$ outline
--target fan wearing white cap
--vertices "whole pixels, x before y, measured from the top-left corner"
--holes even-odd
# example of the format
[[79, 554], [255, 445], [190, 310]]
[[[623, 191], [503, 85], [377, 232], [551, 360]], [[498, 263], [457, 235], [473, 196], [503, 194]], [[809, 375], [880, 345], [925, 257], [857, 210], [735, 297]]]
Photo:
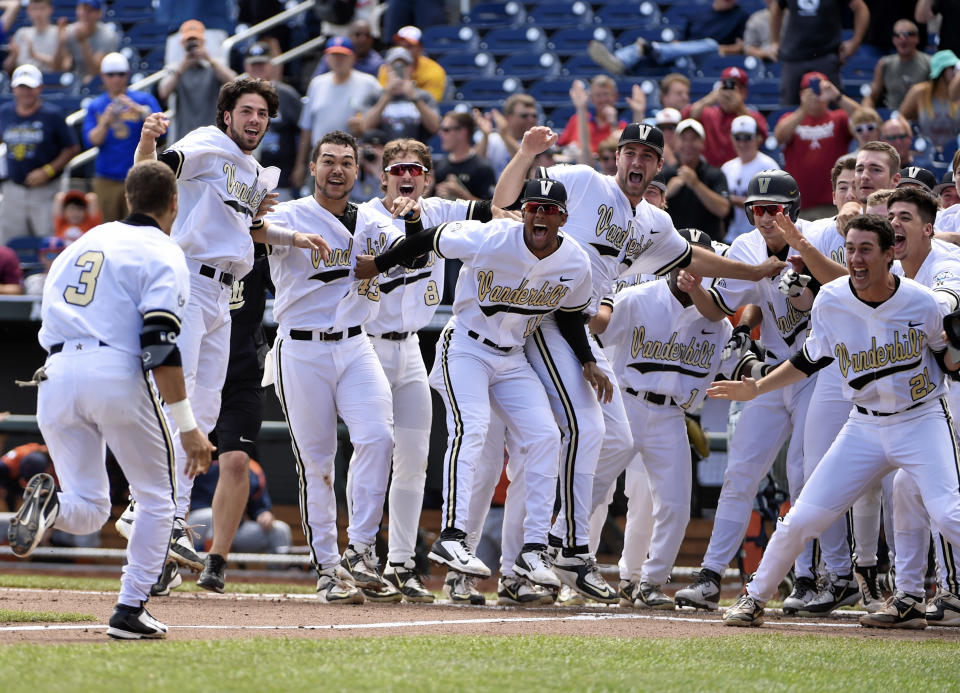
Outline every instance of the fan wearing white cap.
[[124, 188], [124, 180], [127, 172], [133, 164], [134, 155], [145, 118], [152, 113], [162, 111], [156, 99], [149, 92], [133, 91], [128, 89], [130, 70], [129, 62], [123, 54], [115, 52], [106, 55], [101, 62], [100, 72], [104, 86], [104, 93], [93, 99], [87, 107], [83, 128], [84, 144], [89, 147], [99, 147], [99, 152], [95, 164], [94, 190], [105, 222], [120, 220], [127, 216]]
[[726, 178], [730, 201], [734, 208], [733, 219], [728, 228], [725, 240], [730, 243], [735, 237], [752, 230], [753, 226], [747, 219], [744, 209], [747, 187], [751, 179], [762, 170], [779, 169], [779, 164], [769, 156], [759, 151], [763, 135], [757, 131], [756, 121], [751, 116], [738, 116], [731, 124], [731, 135], [737, 156], [721, 165], [721, 170]]
[[674, 151], [676, 136], [676, 129], [682, 118], [681, 112], [675, 108], [670, 107], [666, 107], [658, 111], [655, 117], [655, 125], [662, 131], [664, 139], [664, 150], [663, 157], [664, 165], [672, 165], [676, 164], [676, 156]]
[[15, 69], [11, 83], [15, 99], [0, 107], [0, 139], [6, 146], [6, 163], [9, 177], [2, 185], [3, 196], [0, 205], [0, 244], [20, 235], [48, 236], [53, 232], [53, 200], [58, 187], [54, 181], [70, 159], [80, 151], [75, 134], [65, 123], [65, 114], [57, 107], [42, 100], [43, 76], [37, 67], [27, 64]]
[[[447, 76], [445, 70], [440, 64], [423, 54], [421, 40], [422, 32], [417, 26], [403, 26], [393, 37], [394, 45], [408, 50], [413, 58], [413, 69], [412, 78], [415, 85], [431, 94], [436, 101], [441, 101], [446, 90]], [[387, 86], [390, 67], [385, 60], [377, 75], [379, 83], [383, 87]], [[434, 4], [425, 1], [423, 5]], [[404, 3], [391, 3], [395, 5]]]

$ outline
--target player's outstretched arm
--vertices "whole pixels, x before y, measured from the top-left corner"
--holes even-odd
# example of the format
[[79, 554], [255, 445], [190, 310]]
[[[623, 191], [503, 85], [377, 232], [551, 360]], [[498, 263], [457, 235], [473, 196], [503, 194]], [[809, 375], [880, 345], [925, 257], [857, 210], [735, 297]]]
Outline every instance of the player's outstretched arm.
[[187, 455], [186, 472], [191, 478], [208, 470], [211, 462], [211, 455], [215, 448], [197, 426], [187, 399], [182, 368], [178, 366], [159, 366], [152, 369], [159, 393], [167, 403], [180, 431], [181, 444]]
[[[778, 212], [776, 219], [778, 227], [790, 247], [799, 253], [808, 270], [817, 281], [824, 284], [848, 273], [846, 267], [830, 259], [817, 250], [800, 231], [790, 218]], [[838, 216], [838, 225], [840, 220]]]
[[807, 377], [806, 373], [797, 368], [789, 361], [785, 361], [767, 375], [758, 380], [745, 376], [738, 381], [714, 381], [706, 391], [707, 395], [714, 398], [741, 401], [749, 401], [762, 394], [779, 389], [800, 381]]
[[722, 277], [755, 281], [778, 275], [787, 264], [775, 257], [771, 256], [758, 265], [752, 265], [721, 256], [695, 244], [691, 244], [692, 253], [690, 262], [685, 269], [693, 274], [710, 277]]
[[328, 261], [331, 250], [330, 246], [322, 236], [317, 234], [297, 232], [275, 223], [265, 222], [263, 224], [251, 226], [250, 235], [255, 242], [276, 246], [290, 246], [317, 251], [324, 261]]
[[169, 119], [162, 113], [152, 113], [146, 118], [142, 127], [140, 139], [136, 150], [134, 163], [138, 163], [149, 160], [157, 159], [156, 140], [160, 137], [165, 134], [169, 126]]
[[714, 322], [724, 319], [726, 315], [702, 286], [702, 277], [685, 270], [679, 270], [676, 283], [678, 288], [689, 295], [698, 311], [701, 315]]
[[[376, 256], [368, 255], [358, 255], [354, 271], [355, 277], [359, 279], [368, 279], [388, 270], [398, 264], [409, 263], [434, 249], [436, 235], [442, 229], [442, 225], [417, 232], [409, 235], [397, 242], [388, 250]], [[407, 225], [422, 228], [420, 217], [412, 220], [405, 220]]]
[[536, 156], [547, 149], [555, 143], [558, 136], [547, 126], [535, 126], [524, 133], [519, 150], [506, 166], [497, 183], [492, 201], [494, 205], [503, 208], [510, 206], [517, 200], [521, 193], [524, 182]]

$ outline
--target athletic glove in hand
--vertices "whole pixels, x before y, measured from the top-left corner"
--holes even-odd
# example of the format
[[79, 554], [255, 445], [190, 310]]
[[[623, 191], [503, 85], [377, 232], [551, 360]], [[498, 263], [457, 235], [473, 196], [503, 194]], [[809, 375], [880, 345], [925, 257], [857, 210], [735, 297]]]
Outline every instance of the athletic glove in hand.
[[811, 275], [800, 274], [793, 269], [789, 269], [783, 275], [778, 286], [778, 290], [787, 297], [800, 297], [811, 280]]
[[721, 361], [725, 361], [735, 356], [739, 361], [749, 348], [752, 342], [749, 328], [745, 326], [738, 326], [734, 331], [721, 353]]

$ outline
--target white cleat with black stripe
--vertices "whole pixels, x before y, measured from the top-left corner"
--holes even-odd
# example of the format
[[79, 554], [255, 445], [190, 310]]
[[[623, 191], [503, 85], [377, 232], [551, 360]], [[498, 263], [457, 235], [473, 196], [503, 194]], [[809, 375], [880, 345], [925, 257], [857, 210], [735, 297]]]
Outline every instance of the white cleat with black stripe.
[[115, 639], [131, 640], [142, 639], [160, 639], [165, 638], [168, 630], [167, 626], [160, 622], [151, 615], [142, 604], [138, 607], [133, 607], [121, 604], [116, 605], [107, 630], [107, 635]]

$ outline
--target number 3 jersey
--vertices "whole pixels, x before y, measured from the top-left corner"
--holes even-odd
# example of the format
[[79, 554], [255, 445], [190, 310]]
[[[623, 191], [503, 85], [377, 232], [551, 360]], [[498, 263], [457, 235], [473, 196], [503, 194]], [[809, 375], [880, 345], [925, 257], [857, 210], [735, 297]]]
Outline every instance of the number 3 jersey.
[[267, 221], [299, 232], [320, 234], [332, 248], [328, 261], [322, 260], [319, 252], [290, 246], [271, 246], [269, 259], [271, 275], [275, 288], [274, 314], [281, 327], [288, 329], [307, 329], [325, 331], [339, 331], [365, 323], [377, 314], [380, 299], [379, 276], [369, 280], [357, 280], [353, 273], [357, 256], [363, 254], [377, 255], [404, 235], [393, 225], [393, 220], [364, 205], [349, 203], [342, 222], [310, 196], [282, 203], [266, 216]]
[[41, 312], [42, 324], [39, 334], [40, 344], [48, 351], [53, 345], [75, 339], [92, 339], [138, 357], [141, 353], [140, 336], [145, 315], [166, 315], [179, 323], [190, 292], [189, 275], [183, 253], [178, 244], [152, 223], [148, 216], [134, 215], [125, 221], [107, 223], [92, 229], [66, 248], [53, 263], [44, 285]]
[[542, 259], [537, 258], [525, 244], [523, 223], [505, 219], [485, 223], [476, 221], [453, 222], [439, 226], [434, 237], [434, 249], [439, 257], [461, 259], [464, 264], [457, 281], [453, 310], [459, 325], [502, 347], [520, 347], [545, 316], [557, 310], [584, 311], [591, 301], [592, 287], [590, 264], [586, 252], [572, 239], [559, 235], [560, 243], [556, 251]]
[[843, 397], [869, 410], [892, 413], [902, 411], [920, 402], [934, 399], [946, 393], [946, 380], [933, 352], [942, 352], [948, 346], [942, 336], [942, 318], [947, 311], [931, 290], [909, 279], [898, 277], [895, 293], [877, 307], [864, 302], [853, 293], [849, 277], [841, 277], [821, 287], [812, 307], [812, 329], [803, 346], [802, 358], [812, 363], [828, 357], [834, 359], [842, 379]]

